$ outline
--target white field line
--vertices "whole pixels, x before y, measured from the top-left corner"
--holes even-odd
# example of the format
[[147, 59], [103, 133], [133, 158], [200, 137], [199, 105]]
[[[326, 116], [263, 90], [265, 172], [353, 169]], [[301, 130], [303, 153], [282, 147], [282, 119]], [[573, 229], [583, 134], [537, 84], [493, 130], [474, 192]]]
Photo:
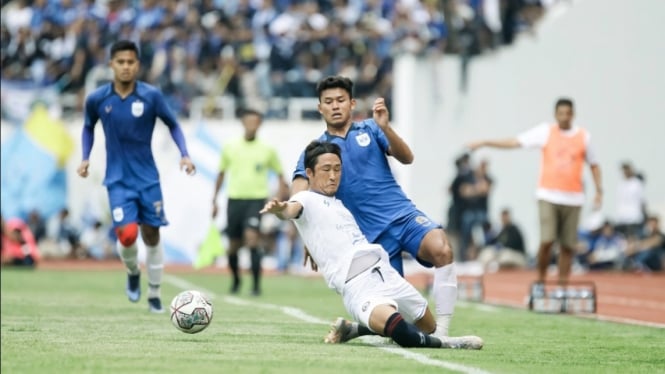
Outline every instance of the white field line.
[[602, 321], [618, 323], [634, 325], [648, 327], [656, 328], [665, 329], [665, 324], [632, 319], [628, 318], [617, 317], [602, 315], [590, 315], [586, 316], [584, 315], [580, 315], [583, 317]]
[[[359, 338], [364, 342], [389, 353], [395, 354], [422, 364], [437, 367], [443, 368], [461, 373], [470, 374], [489, 374], [489, 372], [477, 368], [455, 363], [431, 358], [423, 354], [392, 345], [388, 346], [385, 338], [367, 336]], [[317, 317], [309, 315], [304, 311], [297, 308], [266, 303], [252, 301], [230, 296], [223, 296], [221, 299], [225, 302], [230, 304], [254, 307], [271, 310], [278, 310], [285, 314], [305, 322], [317, 324], [322, 324], [329, 325], [331, 321], [321, 319]], [[165, 275], [163, 280], [167, 283], [184, 290], [190, 289], [199, 290], [207, 294], [210, 298], [215, 299], [220, 297], [212, 291], [201, 287], [176, 276], [170, 275]]]
[[636, 299], [627, 297], [611, 296], [605, 296], [601, 294], [598, 297], [598, 301], [603, 303], [622, 306], [626, 306], [642, 308], [657, 309], [663, 310], [665, 313], [665, 302], [649, 300]]
[[[637, 299], [633, 298], [608, 295], [604, 295], [596, 290], [598, 301], [600, 303], [618, 306], [622, 306], [636, 308], [642, 308], [658, 310], [665, 310], [665, 303], [660, 301]], [[660, 328], [665, 328], [665, 324], [634, 319], [598, 314], [593, 314], [589, 315], [575, 315], [580, 317], [605, 321], [641, 326]], [[524, 309], [528, 301], [528, 296], [525, 291], [524, 301], [520, 303], [498, 299], [489, 298], [485, 298], [484, 304], [473, 305], [480, 310], [482, 310], [480, 306], [489, 304], [498, 306], [519, 308]], [[502, 286], [501, 289], [507, 289], [514, 286], [514, 284]]]

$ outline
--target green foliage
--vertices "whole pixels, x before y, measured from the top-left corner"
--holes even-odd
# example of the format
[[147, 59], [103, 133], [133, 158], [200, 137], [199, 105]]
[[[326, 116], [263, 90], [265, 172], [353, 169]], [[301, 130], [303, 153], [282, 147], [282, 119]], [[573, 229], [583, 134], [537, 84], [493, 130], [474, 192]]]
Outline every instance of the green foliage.
[[201, 333], [192, 335], [179, 332], [169, 323], [169, 314], [155, 315], [148, 313], [145, 299], [136, 304], [129, 303], [124, 294], [125, 277], [119, 272], [14, 271], [3, 269], [1, 307], [1, 371], [9, 373], [373, 373], [427, 373], [483, 371], [493, 373], [665, 373], [665, 330], [617, 324], [565, 316], [542, 315], [514, 309], [479, 307], [473, 304], [459, 304], [450, 330], [453, 335], [475, 334], [484, 337], [486, 345], [482, 351], [426, 350], [408, 350], [407, 355], [430, 359], [429, 363], [422, 363], [393, 351], [397, 346], [380, 339], [372, 339], [373, 344], [359, 340], [342, 345], [325, 345], [322, 341], [328, 329], [327, 322], [345, 313], [340, 297], [326, 287], [322, 279], [285, 276], [265, 277], [263, 297], [249, 297], [249, 286], [240, 297], [228, 297], [229, 280], [227, 276], [191, 273], [166, 276], [163, 289], [164, 303], [168, 303], [184, 286], [212, 293], [215, 313], [211, 327]]

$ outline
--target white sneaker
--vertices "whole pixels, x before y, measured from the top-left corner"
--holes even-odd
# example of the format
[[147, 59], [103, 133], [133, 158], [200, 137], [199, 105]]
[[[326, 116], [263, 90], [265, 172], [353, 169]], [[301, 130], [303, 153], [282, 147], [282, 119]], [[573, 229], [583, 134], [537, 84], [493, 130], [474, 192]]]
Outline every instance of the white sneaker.
[[475, 336], [462, 336], [460, 337], [448, 337], [440, 338], [442, 342], [442, 348], [457, 349], [470, 349], [477, 350], [482, 349], [484, 344], [483, 340], [479, 337]]

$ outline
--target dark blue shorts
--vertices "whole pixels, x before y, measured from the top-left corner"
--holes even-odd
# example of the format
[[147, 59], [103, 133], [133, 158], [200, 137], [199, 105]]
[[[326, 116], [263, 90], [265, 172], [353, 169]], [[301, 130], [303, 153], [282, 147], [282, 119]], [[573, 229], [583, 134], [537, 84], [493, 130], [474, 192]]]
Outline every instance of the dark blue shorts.
[[374, 243], [381, 244], [388, 254], [393, 267], [403, 276], [402, 252], [406, 251], [421, 264], [427, 267], [432, 267], [432, 264], [422, 260], [417, 257], [421, 242], [427, 233], [434, 229], [442, 228], [441, 224], [436, 223], [422, 212], [418, 210], [414, 211], [392, 222], [377, 238]]
[[107, 186], [110, 204], [111, 213], [114, 227], [120, 227], [132, 222], [156, 227], [168, 225], [165, 215], [161, 188], [160, 184], [156, 184], [147, 188], [139, 189], [115, 184], [117, 185]]

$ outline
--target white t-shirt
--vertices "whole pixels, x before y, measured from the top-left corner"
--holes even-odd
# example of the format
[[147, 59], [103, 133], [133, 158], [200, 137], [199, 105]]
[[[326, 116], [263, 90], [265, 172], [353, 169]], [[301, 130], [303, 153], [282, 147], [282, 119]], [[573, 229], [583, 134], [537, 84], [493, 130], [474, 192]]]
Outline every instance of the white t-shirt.
[[364, 253], [376, 253], [380, 256], [384, 250], [378, 245], [369, 243], [357, 224], [350, 211], [338, 199], [310, 191], [301, 191], [292, 196], [290, 201], [298, 202], [304, 207], [299, 217], [293, 220], [311, 256], [322, 273], [329, 287], [340, 293], [345, 283], [350, 265], [354, 257]]
[[[584, 193], [570, 192], [537, 187], [536, 196], [539, 200], [543, 200], [555, 204], [575, 206], [579, 206], [583, 205], [585, 200]], [[551, 124], [547, 123], [542, 123], [518, 135], [517, 139], [521, 147], [526, 148], [537, 148], [542, 149], [547, 142], [550, 132]], [[586, 150], [585, 157], [586, 162], [590, 165], [597, 165], [598, 163], [595, 153], [592, 146], [590, 134], [586, 130], [585, 145]], [[562, 132], [564, 136], [575, 136], [580, 131], [579, 127], [574, 126]]]
[[636, 177], [630, 177], [632, 178], [622, 180], [619, 184], [617, 190], [616, 223], [619, 224], [638, 224], [642, 222], [643, 216], [642, 207], [645, 201], [645, 195], [643, 182]]

